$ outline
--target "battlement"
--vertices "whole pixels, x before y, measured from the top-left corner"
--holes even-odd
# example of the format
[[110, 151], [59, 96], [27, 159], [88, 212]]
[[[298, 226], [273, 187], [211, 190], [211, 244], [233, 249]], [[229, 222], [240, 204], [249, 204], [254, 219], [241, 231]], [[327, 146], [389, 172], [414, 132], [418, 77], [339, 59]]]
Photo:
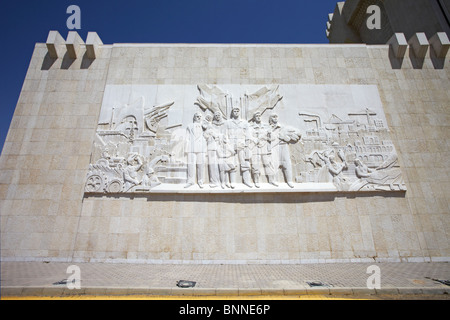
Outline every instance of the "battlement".
[[63, 56], [67, 53], [70, 59], [75, 59], [82, 56], [81, 53], [84, 51], [87, 58], [91, 59], [95, 59], [97, 55], [103, 44], [100, 38], [96, 32], [88, 32], [86, 42], [84, 42], [76, 31], [69, 31], [68, 35], [66, 40], [62, 37], [58, 31], [53, 31], [53, 30], [49, 32], [46, 42], [47, 47], [49, 56], [55, 59]]
[[[403, 33], [408, 40], [412, 39], [418, 33], [424, 33], [427, 39], [430, 39], [438, 33], [446, 33], [447, 37], [450, 33], [450, 2], [441, 0], [415, 0], [414, 2], [405, 0], [349, 0], [338, 2], [333, 13], [329, 13], [328, 17], [326, 33], [330, 43], [355, 43], [378, 44], [386, 44], [392, 37], [395, 33]], [[374, 19], [378, 19], [376, 28], [367, 25]], [[374, 5], [377, 10], [373, 12]]]

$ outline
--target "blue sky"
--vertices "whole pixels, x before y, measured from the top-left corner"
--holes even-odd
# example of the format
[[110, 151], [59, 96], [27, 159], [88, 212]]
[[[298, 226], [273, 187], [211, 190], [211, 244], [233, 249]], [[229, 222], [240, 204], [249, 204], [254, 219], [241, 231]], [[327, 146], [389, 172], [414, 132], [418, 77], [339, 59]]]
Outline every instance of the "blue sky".
[[66, 13], [67, 7], [72, 4], [80, 6], [81, 12], [81, 29], [77, 31], [84, 40], [88, 31], [97, 31], [104, 44], [123, 43], [329, 43], [325, 35], [327, 15], [334, 11], [337, 0], [140, 0], [115, 1], [95, 0], [85, 1], [45, 0], [14, 0], [0, 3], [0, 24], [2, 47], [0, 51], [0, 108], [1, 112], [0, 123], [0, 150], [2, 149], [28, 67], [35, 43], [45, 43], [49, 30], [58, 30], [63, 37], [67, 36], [66, 22], [70, 15]]

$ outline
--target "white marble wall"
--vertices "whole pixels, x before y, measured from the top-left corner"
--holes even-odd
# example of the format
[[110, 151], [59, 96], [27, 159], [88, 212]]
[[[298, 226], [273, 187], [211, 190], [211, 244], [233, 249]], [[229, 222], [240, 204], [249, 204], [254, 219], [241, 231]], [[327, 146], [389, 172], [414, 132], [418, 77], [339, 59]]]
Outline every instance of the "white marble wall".
[[[301, 84], [263, 85], [200, 85], [107, 85], [104, 93], [85, 191], [89, 193], [162, 193], [211, 192], [216, 193], [263, 192], [392, 191], [406, 191], [398, 163], [396, 151], [391, 139], [379, 93], [375, 85], [307, 85]], [[187, 143], [190, 136], [186, 130], [193, 124], [193, 114], [199, 114], [197, 145], [203, 166], [199, 169], [203, 177], [196, 188], [195, 179], [186, 179], [190, 172]], [[231, 120], [232, 108], [239, 108], [237, 120]], [[253, 118], [256, 111], [261, 115], [259, 125]], [[273, 114], [277, 116], [277, 125], [270, 121]], [[240, 147], [233, 142], [236, 138], [241, 142]], [[279, 159], [289, 158], [289, 164]], [[229, 180], [235, 180], [230, 188]], [[236, 124], [243, 127], [237, 131]], [[361, 176], [361, 168], [366, 171]], [[220, 118], [213, 119], [218, 113]], [[356, 158], [360, 161], [357, 168]]]
[[[127, 261], [131, 262], [280, 263], [360, 261], [413, 261], [446, 260], [450, 257], [449, 238], [449, 176], [447, 172], [449, 155], [448, 137], [449, 81], [450, 72], [448, 58], [443, 65], [427, 56], [420, 67], [406, 55], [403, 59], [392, 58], [388, 46], [342, 45], [121, 45], [103, 46], [99, 56], [91, 61], [81, 58], [71, 61], [61, 57], [55, 60], [48, 58], [46, 45], [37, 43], [0, 160], [1, 260]], [[205, 194], [122, 196], [85, 196], [84, 187], [104, 92], [106, 85], [196, 85], [200, 83], [223, 85], [374, 85], [378, 91], [407, 188], [406, 193], [388, 193], [359, 195], [330, 193], [248, 194]]]

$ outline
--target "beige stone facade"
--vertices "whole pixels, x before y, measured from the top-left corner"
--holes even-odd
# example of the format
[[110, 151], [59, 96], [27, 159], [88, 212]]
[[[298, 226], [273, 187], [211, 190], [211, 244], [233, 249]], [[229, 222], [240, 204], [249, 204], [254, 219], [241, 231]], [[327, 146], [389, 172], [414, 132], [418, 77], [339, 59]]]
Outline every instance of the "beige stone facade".
[[[283, 263], [361, 261], [448, 261], [450, 256], [449, 172], [450, 59], [432, 57], [430, 48], [424, 60], [411, 56], [409, 49], [403, 58], [395, 58], [387, 45], [268, 45], [184, 44], [118, 44], [101, 46], [94, 60], [83, 56], [85, 47], [74, 61], [63, 55], [56, 59], [49, 57], [47, 45], [38, 42], [35, 48], [0, 160], [1, 260], [101, 261], [161, 263]], [[347, 193], [209, 194], [85, 195], [84, 187], [105, 86], [109, 85], [200, 84], [262, 84], [377, 85], [407, 188], [407, 192]]]

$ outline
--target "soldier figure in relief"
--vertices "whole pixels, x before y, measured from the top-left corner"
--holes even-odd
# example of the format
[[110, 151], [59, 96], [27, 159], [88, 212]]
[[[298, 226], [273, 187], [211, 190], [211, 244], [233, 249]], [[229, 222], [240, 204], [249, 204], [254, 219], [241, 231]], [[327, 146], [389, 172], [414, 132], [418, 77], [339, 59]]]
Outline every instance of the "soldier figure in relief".
[[234, 162], [234, 150], [232, 150], [231, 146], [227, 139], [226, 134], [226, 129], [225, 122], [222, 115], [221, 111], [216, 111], [214, 114], [211, 126], [216, 133], [219, 139], [216, 139], [217, 147], [217, 158], [219, 171], [220, 183], [223, 190], [225, 187], [232, 188], [236, 187], [231, 183], [231, 176], [236, 170], [236, 166]]
[[[247, 121], [240, 119], [240, 108], [234, 107], [232, 110], [230, 119], [226, 121], [225, 125], [227, 134], [227, 140], [230, 144], [235, 153], [235, 165], [239, 164], [242, 174], [243, 183], [247, 186], [251, 188], [250, 165], [250, 156], [247, 144], [249, 137], [249, 126]], [[232, 186], [236, 181], [236, 171], [231, 171], [230, 176]]]
[[268, 125], [261, 122], [261, 112], [256, 112], [253, 117], [253, 122], [250, 127], [251, 131], [251, 141], [253, 145], [251, 160], [251, 171], [255, 187], [259, 188], [261, 169], [262, 166], [268, 178], [268, 182], [275, 185], [274, 180], [275, 171], [272, 159], [271, 140], [271, 129]]
[[[269, 124], [272, 129], [271, 137], [272, 141], [272, 150], [275, 150], [274, 155], [278, 155], [273, 159], [275, 170], [281, 168], [285, 178], [286, 182], [290, 188], [294, 188], [293, 181], [292, 164], [290, 156], [289, 143], [294, 143], [300, 140], [300, 135], [295, 129], [291, 129], [286, 127], [282, 127], [278, 122], [278, 114], [272, 113], [269, 118]], [[276, 185], [275, 183], [272, 184]]]
[[202, 115], [198, 112], [194, 114], [193, 123], [189, 124], [186, 129], [186, 138], [185, 151], [187, 155], [187, 177], [188, 179], [185, 188], [187, 188], [195, 184], [195, 178], [197, 175], [197, 182], [200, 188], [203, 188], [203, 177], [205, 161], [205, 155], [207, 151], [207, 146], [206, 141], [204, 137], [204, 130], [201, 121]]
[[207, 115], [203, 124], [204, 132], [204, 137], [206, 141], [207, 145], [208, 170], [210, 186], [212, 188], [218, 187], [220, 183], [219, 169], [218, 154], [219, 141], [220, 135], [219, 131], [213, 126], [212, 121], [212, 117], [209, 115]]
[[143, 166], [143, 162], [141, 158], [138, 153], [133, 152], [129, 154], [127, 160], [127, 164], [123, 170], [123, 178], [125, 185], [125, 190], [127, 191], [132, 187], [141, 183], [142, 182], [137, 179], [137, 173], [141, 168]]

